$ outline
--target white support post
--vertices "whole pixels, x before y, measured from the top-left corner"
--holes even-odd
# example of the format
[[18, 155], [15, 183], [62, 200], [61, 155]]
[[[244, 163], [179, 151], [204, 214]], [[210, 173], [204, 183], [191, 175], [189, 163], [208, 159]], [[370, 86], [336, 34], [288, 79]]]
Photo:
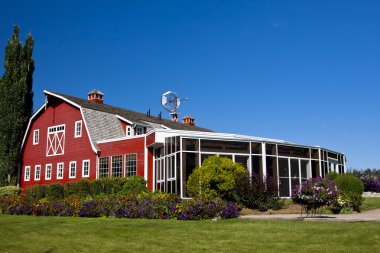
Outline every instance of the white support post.
[[266, 162], [266, 145], [263, 141], [262, 146], [262, 162], [263, 163], [262, 166], [263, 164], [262, 168], [263, 178], [265, 181], [266, 175], [267, 177], [266, 172], [267, 165]]

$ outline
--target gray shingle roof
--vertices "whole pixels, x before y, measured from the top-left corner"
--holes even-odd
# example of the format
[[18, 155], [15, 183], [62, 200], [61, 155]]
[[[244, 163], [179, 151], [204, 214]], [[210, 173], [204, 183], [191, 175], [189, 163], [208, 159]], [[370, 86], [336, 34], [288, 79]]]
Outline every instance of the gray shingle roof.
[[[214, 132], [210, 130], [205, 128], [194, 126], [189, 126], [189, 125], [164, 119], [160, 119], [156, 117], [147, 116], [146, 114], [141, 113], [118, 107], [112, 106], [105, 104], [98, 104], [87, 100], [51, 91], [47, 91], [63, 97], [77, 104], [83, 108], [88, 110], [83, 110], [87, 121], [91, 126], [88, 127], [98, 128], [101, 125], [97, 125], [101, 119], [98, 118], [106, 117], [111, 120], [107, 114], [116, 115], [120, 116], [135, 123], [146, 124], [152, 123], [151, 125], [153, 129], [158, 125], [163, 125], [171, 129], [176, 130], [198, 131], [205, 132]], [[100, 134], [99, 138], [92, 136], [93, 140], [97, 141], [107, 136], [106, 135]], [[116, 127], [114, 124], [113, 119], [110, 123], [109, 127], [112, 128]], [[119, 136], [110, 136], [106, 139], [121, 137]], [[95, 112], [91, 112], [91, 110], [97, 111], [98, 113]], [[97, 129], [96, 133], [99, 133], [99, 129]], [[106, 113], [105, 115], [98, 112], [100, 112]], [[105, 133], [108, 129], [104, 129]], [[111, 132], [116, 133], [116, 130]], [[101, 126], [105, 127], [103, 123]], [[122, 131], [121, 127], [119, 131]]]

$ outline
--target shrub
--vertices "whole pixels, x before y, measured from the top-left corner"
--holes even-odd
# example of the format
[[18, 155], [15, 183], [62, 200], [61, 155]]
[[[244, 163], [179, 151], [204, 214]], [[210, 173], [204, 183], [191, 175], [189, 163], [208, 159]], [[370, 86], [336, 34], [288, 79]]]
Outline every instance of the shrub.
[[46, 185], [46, 198], [49, 200], [62, 200], [64, 197], [64, 186], [61, 184], [48, 184], [50, 185]]
[[20, 192], [20, 188], [17, 186], [3, 186], [5, 187], [0, 187], [0, 198], [7, 197], [15, 195], [18, 195]]
[[278, 188], [276, 182], [271, 178], [264, 179], [259, 176], [255, 174], [251, 177], [247, 174], [243, 175], [245, 176], [240, 177], [237, 183], [237, 201], [242, 205], [248, 208], [257, 209], [261, 211], [265, 211], [271, 209], [277, 210], [283, 207], [283, 202], [278, 196]]
[[342, 175], [338, 175], [335, 179], [334, 182], [337, 186], [338, 187], [340, 196], [344, 199], [350, 202], [349, 204], [352, 205], [353, 210], [356, 211], [360, 211], [360, 206], [362, 202], [362, 197], [361, 197], [364, 191], [364, 186], [361, 180], [357, 178], [354, 174], [340, 174]]
[[142, 192], [147, 192], [148, 190], [146, 186], [146, 182], [143, 178], [135, 176], [127, 178], [127, 179], [124, 184], [120, 193], [124, 195], [127, 194], [131, 193], [137, 195], [141, 193]]
[[189, 177], [187, 184], [187, 189], [189, 196], [198, 197], [204, 199], [221, 199], [229, 201], [235, 201], [236, 197], [236, 181], [243, 175], [248, 173], [245, 167], [238, 163], [234, 163], [231, 159], [215, 156], [211, 156], [204, 161], [201, 167], [195, 169]]
[[47, 186], [43, 185], [32, 185], [34, 186], [27, 187], [24, 192], [24, 195], [28, 198], [32, 200], [37, 200], [42, 199], [46, 197], [47, 190]]
[[83, 200], [78, 197], [73, 195], [63, 201], [36, 201], [28, 199], [24, 196], [16, 196], [0, 199], [0, 209], [2, 213], [44, 216], [68, 216], [91, 217], [106, 217], [129, 218], [168, 219], [190, 220], [211, 219], [216, 217], [225, 218], [234, 218], [239, 216], [240, 208], [231, 202], [221, 201], [196, 199], [186, 200], [179, 199], [177, 196], [167, 194], [164, 198], [162, 193], [157, 199], [153, 194], [146, 195], [146, 197], [139, 198], [131, 194], [123, 197], [114, 197], [110, 198], [104, 197], [100, 197], [89, 200]]
[[292, 190], [292, 195], [291, 197], [294, 203], [300, 204], [307, 214], [315, 215], [318, 209], [319, 209], [326, 205], [330, 205], [336, 203], [338, 196], [338, 189], [335, 185], [330, 179], [318, 177], [319, 178], [312, 178], [303, 182], [299, 185], [294, 186]]
[[326, 174], [325, 177], [326, 178], [328, 178], [334, 181], [334, 180], [339, 174], [335, 172], [330, 172]]

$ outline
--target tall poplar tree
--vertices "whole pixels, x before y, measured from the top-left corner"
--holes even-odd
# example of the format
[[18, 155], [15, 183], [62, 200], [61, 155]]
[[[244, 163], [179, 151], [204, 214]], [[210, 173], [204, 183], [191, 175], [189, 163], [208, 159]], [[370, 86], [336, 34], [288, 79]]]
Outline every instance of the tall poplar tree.
[[15, 184], [17, 180], [19, 159], [19, 154], [22, 141], [28, 122], [33, 112], [33, 96], [32, 85], [33, 83], [34, 61], [32, 56], [33, 52], [34, 40], [29, 32], [24, 46], [19, 40], [19, 26], [15, 25], [12, 37], [8, 42], [5, 51], [4, 65], [5, 71], [0, 84], [0, 185], [4, 185]]

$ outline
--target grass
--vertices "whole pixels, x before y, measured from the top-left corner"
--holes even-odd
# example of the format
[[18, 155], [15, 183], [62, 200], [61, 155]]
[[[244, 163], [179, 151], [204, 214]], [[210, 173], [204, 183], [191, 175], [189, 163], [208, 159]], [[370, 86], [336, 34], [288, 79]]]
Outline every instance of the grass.
[[362, 204], [361, 209], [363, 211], [375, 209], [380, 208], [380, 198], [375, 198], [371, 197], [373, 198], [365, 198], [365, 199]]
[[266, 220], [261, 221], [237, 219], [217, 221], [144, 220], [134, 219], [56, 217], [39, 217], [0, 215], [0, 252], [7, 252], [157, 252], [309, 252], [362, 252], [376, 252], [380, 246], [380, 222], [372, 222], [348, 223], [342, 222], [313, 222]]

